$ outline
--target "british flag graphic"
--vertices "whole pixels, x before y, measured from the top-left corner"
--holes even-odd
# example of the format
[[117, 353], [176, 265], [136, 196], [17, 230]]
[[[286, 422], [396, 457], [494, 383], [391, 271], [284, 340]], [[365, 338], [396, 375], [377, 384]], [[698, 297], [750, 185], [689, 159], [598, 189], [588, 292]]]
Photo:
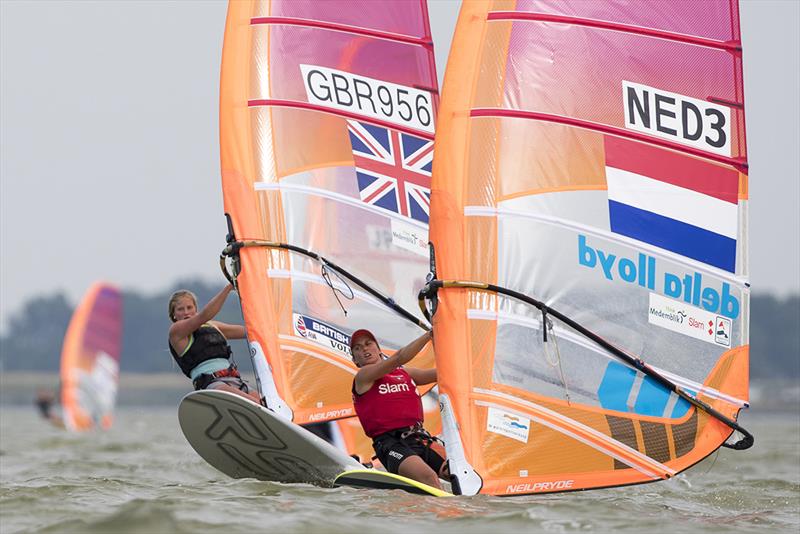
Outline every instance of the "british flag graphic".
[[350, 120], [347, 125], [356, 168], [356, 173], [360, 197], [363, 202], [382, 208], [423, 223], [427, 225], [429, 221], [430, 201], [430, 188], [433, 152], [433, 141], [417, 137], [378, 126]]

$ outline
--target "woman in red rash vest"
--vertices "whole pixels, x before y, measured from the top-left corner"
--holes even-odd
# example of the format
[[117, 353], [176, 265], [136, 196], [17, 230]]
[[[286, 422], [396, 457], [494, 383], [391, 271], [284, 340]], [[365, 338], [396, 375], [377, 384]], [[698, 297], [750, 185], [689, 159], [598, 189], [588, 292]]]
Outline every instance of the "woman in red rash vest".
[[376, 338], [370, 331], [361, 329], [352, 334], [350, 344], [353, 361], [359, 369], [354, 379], [352, 390], [355, 409], [366, 434], [373, 439], [373, 447], [378, 458], [387, 470], [440, 489], [439, 477], [447, 479], [449, 475], [441, 447], [437, 447], [441, 453], [430, 447], [435, 440], [422, 428], [423, 418], [422, 402], [415, 386], [436, 382], [436, 369], [402, 368], [416, 356], [432, 338], [432, 332], [427, 332], [389, 357], [382, 354]]

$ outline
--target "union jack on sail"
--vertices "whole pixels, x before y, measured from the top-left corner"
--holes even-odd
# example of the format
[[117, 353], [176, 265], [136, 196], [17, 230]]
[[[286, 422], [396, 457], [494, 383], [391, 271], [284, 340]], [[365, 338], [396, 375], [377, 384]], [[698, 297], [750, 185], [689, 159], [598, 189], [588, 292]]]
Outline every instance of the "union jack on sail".
[[433, 151], [433, 141], [365, 123], [349, 120], [348, 128], [356, 169], [356, 173], [360, 197], [363, 202], [391, 211], [405, 217], [414, 219], [427, 225], [429, 220], [430, 202], [430, 188]]

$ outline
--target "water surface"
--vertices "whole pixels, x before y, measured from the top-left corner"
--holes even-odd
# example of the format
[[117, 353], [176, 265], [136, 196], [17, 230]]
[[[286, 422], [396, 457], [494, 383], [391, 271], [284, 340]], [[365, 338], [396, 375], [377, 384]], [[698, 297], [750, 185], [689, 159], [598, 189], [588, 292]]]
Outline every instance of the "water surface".
[[551, 495], [504, 498], [482, 496], [445, 499], [416, 496], [397, 491], [361, 490], [349, 488], [323, 489], [308, 485], [287, 485], [250, 480], [232, 480], [209, 466], [190, 447], [179, 430], [176, 407], [121, 407], [111, 431], [73, 434], [55, 428], [38, 418], [32, 407], [0, 407], [0, 533], [7, 534], [18, 532], [113, 532], [125, 533], [196, 532], [223, 528], [225, 533], [280, 532], [352, 533], [367, 530], [384, 534], [416, 532], [459, 533], [482, 532], [641, 532], [645, 530], [683, 532], [798, 532], [800, 528], [800, 425], [797, 414], [743, 414], [742, 424], [756, 435], [756, 445], [748, 451], [723, 450], [670, 481], [630, 487]]

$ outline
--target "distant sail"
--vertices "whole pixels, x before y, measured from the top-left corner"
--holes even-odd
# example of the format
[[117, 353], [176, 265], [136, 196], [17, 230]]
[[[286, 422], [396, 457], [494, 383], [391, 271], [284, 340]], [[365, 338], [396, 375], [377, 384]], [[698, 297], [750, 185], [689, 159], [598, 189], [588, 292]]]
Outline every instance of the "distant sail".
[[749, 330], [748, 239], [748, 189], [739, 15], [736, 1], [539, 2], [490, 0], [463, 2], [448, 64], [435, 149], [431, 220], [438, 292], [434, 322], [444, 435], [451, 467], [462, 492], [508, 495], [619, 486], [668, 478], [706, 458], [734, 433], [737, 449], [752, 445], [752, 437], [734, 421], [748, 402]]
[[[220, 114], [222, 175], [225, 208], [235, 240], [227, 251], [233, 258], [243, 313], [260, 386], [270, 408], [299, 424], [337, 419], [354, 415], [350, 390], [355, 370], [349, 354], [349, 335], [358, 328], [369, 328], [378, 338], [382, 348], [390, 353], [419, 336], [427, 326], [416, 307], [416, 297], [428, 271], [428, 218], [434, 129], [438, 102], [436, 70], [425, 1], [252, 1], [230, 2], [223, 51]], [[413, 362], [422, 367], [434, 364], [430, 348]]]
[[97, 427], [106, 429], [111, 427], [117, 392], [122, 336], [122, 295], [116, 287], [98, 282], [90, 288], [73, 314], [63, 344], [61, 360], [61, 398], [64, 422], [67, 429], [75, 431], [88, 430]]

